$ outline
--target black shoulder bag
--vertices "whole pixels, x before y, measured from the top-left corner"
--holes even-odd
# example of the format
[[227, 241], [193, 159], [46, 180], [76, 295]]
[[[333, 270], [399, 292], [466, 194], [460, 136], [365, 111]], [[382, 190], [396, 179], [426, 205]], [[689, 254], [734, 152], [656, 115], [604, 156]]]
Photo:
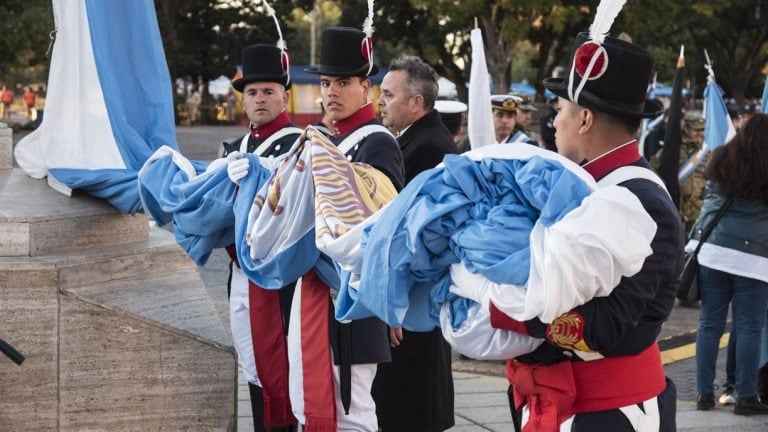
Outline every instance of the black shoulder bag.
[[676, 297], [682, 301], [690, 303], [694, 303], [700, 300], [700, 294], [697, 282], [697, 274], [699, 265], [697, 256], [701, 248], [732, 202], [734, 198], [728, 198], [718, 211], [715, 217], [702, 234], [694, 251], [685, 254], [684, 264]]

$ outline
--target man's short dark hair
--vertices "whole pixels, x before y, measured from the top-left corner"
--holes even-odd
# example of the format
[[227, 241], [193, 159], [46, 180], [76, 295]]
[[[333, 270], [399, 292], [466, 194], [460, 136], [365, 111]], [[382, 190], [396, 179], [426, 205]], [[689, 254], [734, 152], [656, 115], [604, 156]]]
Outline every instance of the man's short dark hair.
[[424, 106], [427, 111], [432, 110], [438, 93], [438, 76], [433, 67], [428, 64], [416, 56], [410, 56], [394, 60], [390, 63], [389, 70], [392, 71], [402, 70], [406, 72], [406, 89], [410, 96], [421, 95], [424, 100]]
[[613, 124], [625, 130], [626, 132], [636, 134], [640, 127], [642, 122], [642, 118], [636, 117], [637, 118], [618, 116], [608, 113], [601, 111], [597, 111], [593, 110], [598, 116], [602, 118], [608, 123]]

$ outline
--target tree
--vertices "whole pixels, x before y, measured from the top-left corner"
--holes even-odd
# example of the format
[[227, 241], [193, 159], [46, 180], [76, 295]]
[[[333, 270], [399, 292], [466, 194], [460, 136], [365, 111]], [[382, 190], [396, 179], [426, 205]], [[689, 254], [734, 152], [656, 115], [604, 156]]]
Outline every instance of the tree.
[[[392, 56], [396, 53], [413, 53], [431, 63], [440, 74], [455, 83], [460, 100], [467, 100], [466, 82], [469, 78], [469, 62], [470, 54], [469, 33], [473, 26], [475, 18], [483, 32], [488, 69], [497, 92], [507, 92], [511, 76], [511, 63], [517, 58], [524, 59], [528, 56], [516, 56], [521, 41], [532, 41], [538, 49], [532, 66], [536, 73], [532, 80], [543, 95], [542, 79], [550, 75], [559, 62], [563, 62], [576, 28], [586, 21], [588, 13], [578, 2], [566, 2], [551, 0], [496, 0], [492, 1], [472, 0], [461, 1], [441, 0], [393, 0], [377, 4], [375, 40], [380, 48], [383, 44], [385, 53], [382, 57]], [[360, 25], [367, 12], [365, 2], [358, 0], [345, 9], [341, 21], [348, 25]]]
[[0, 35], [0, 80], [11, 85], [20, 82], [26, 83], [33, 82], [44, 82], [47, 77], [48, 61], [46, 54], [50, 39], [49, 35], [54, 29], [53, 14], [50, 0], [4, 0], [0, 5]]
[[[293, 40], [289, 45], [289, 49], [293, 64], [316, 64], [319, 55], [320, 37], [322, 29], [337, 24], [341, 15], [341, 7], [337, 2], [330, 0], [319, 0], [312, 9], [308, 11], [298, 7], [293, 8], [292, 19], [286, 22], [286, 25], [290, 27], [296, 35]], [[315, 42], [315, 58], [312, 60], [312, 42], [313, 38]], [[311, 25], [314, 19], [315, 28]], [[314, 35], [311, 33], [314, 29]]]
[[[205, 80], [215, 78], [223, 74], [231, 76], [236, 65], [240, 63], [240, 53], [245, 46], [256, 43], [276, 43], [278, 36], [272, 18], [267, 16], [261, 2], [234, 0], [155, 0], [157, 15], [170, 72], [173, 78], [182, 76], [201, 77]], [[271, 2], [282, 25], [290, 16], [295, 5], [307, 7], [309, 1], [303, 0], [288, 2]], [[293, 37], [293, 30], [283, 24], [282, 29], [285, 39], [290, 42]]]
[[660, 81], [664, 77], [671, 78], [674, 71], [675, 60], [681, 44], [686, 46], [687, 75], [693, 76], [694, 83], [706, 81], [705, 61], [703, 51], [707, 50], [712, 60], [717, 80], [728, 95], [739, 99], [745, 97], [751, 88], [752, 95], [759, 96], [764, 78], [762, 70], [768, 60], [768, 30], [764, 18], [753, 21], [755, 0], [685, 0], [674, 2], [662, 0], [646, 0], [642, 2], [629, 2], [622, 13], [623, 26], [639, 44], [648, 48], [655, 56]]

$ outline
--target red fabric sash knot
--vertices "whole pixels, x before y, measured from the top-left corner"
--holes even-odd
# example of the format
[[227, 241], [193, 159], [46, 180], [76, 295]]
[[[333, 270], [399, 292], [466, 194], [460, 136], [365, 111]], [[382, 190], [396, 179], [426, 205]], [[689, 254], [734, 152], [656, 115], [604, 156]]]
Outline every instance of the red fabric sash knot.
[[507, 376], [513, 387], [515, 408], [519, 410], [523, 405], [528, 405], [530, 412], [529, 421], [523, 426], [523, 432], [544, 431], [542, 432], [558, 431], [560, 424], [574, 414], [615, 409], [643, 402], [663, 392], [666, 387], [666, 383], [658, 345], [655, 343], [636, 355], [610, 357], [589, 361], [564, 361], [551, 365], [524, 364], [514, 360], [507, 361]]
[[550, 366], [536, 365], [527, 365], [511, 359], [507, 364], [507, 372], [509, 380], [512, 385], [516, 410], [527, 404], [530, 411], [530, 419], [523, 428], [523, 432], [555, 432], [559, 430], [559, 425], [573, 414], [573, 405], [576, 398], [576, 389], [571, 362], [565, 361]]

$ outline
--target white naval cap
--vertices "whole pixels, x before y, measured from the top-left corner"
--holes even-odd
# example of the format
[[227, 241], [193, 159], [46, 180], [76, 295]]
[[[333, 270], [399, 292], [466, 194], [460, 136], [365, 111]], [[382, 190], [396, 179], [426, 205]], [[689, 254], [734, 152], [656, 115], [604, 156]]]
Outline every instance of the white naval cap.
[[467, 105], [463, 102], [451, 100], [435, 100], [435, 108], [439, 113], [443, 114], [447, 114], [462, 113], [467, 111]]

